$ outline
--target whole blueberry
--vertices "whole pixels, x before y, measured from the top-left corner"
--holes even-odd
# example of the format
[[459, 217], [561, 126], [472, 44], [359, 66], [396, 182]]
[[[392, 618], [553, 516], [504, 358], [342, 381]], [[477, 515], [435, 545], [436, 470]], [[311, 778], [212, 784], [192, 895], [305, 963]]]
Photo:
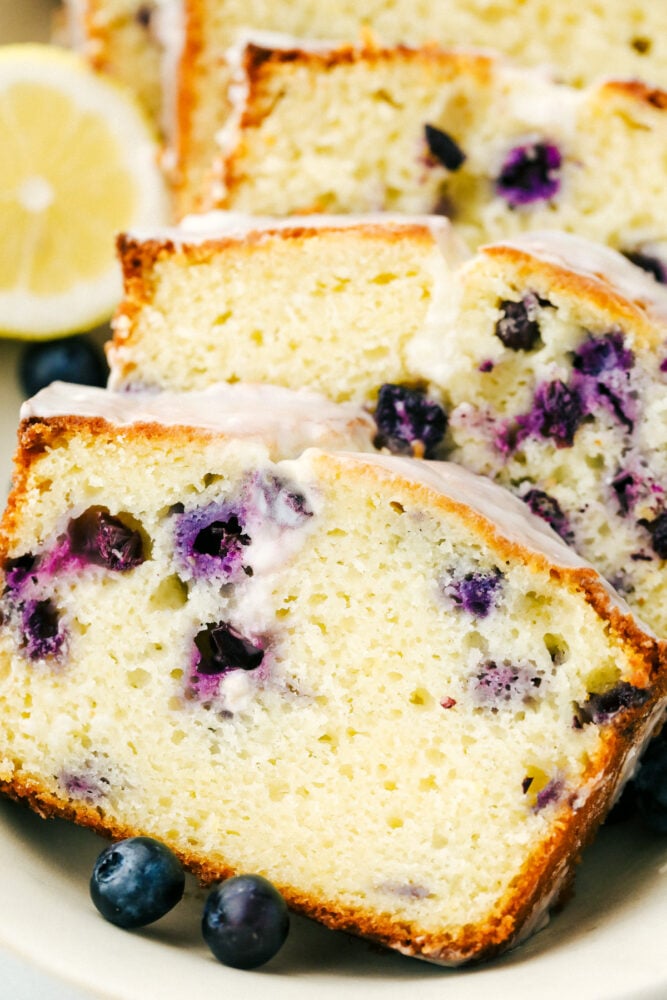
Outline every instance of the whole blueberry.
[[82, 336], [74, 336], [43, 342], [33, 343], [24, 349], [19, 362], [19, 380], [24, 395], [31, 396], [54, 381], [64, 381], [72, 383], [96, 386], [105, 386], [108, 375], [108, 368], [101, 352], [90, 340]]
[[276, 954], [285, 942], [289, 929], [289, 914], [285, 901], [271, 882], [259, 875], [245, 874], [230, 878], [211, 891], [206, 901], [202, 921], [202, 932], [204, 939], [216, 958], [225, 965], [241, 969], [252, 969], [264, 964]]
[[125, 928], [141, 927], [156, 921], [174, 907], [183, 895], [185, 880], [183, 868], [173, 852], [162, 843], [150, 837], [140, 836], [120, 841], [106, 848], [97, 858], [90, 881], [90, 893], [93, 903], [105, 919], [118, 926]]
[[667, 740], [653, 740], [644, 755], [634, 781], [637, 810], [643, 822], [649, 829], [662, 834], [667, 834]]

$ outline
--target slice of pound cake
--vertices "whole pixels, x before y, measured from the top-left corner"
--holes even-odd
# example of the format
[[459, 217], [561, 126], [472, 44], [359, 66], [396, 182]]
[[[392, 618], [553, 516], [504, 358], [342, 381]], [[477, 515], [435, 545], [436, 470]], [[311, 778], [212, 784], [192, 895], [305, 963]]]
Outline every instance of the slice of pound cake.
[[388, 211], [447, 214], [470, 246], [529, 230], [551, 228], [571, 231], [627, 252], [640, 252], [648, 244], [667, 245], [667, 193], [661, 165], [667, 162], [667, 93], [637, 83], [606, 80], [581, 90], [555, 83], [536, 70], [516, 69], [493, 55], [428, 47], [302, 47], [251, 41], [237, 49], [238, 70], [232, 92], [235, 110], [217, 134], [219, 154], [208, 190], [209, 207], [282, 215], [304, 212], [346, 213]]
[[375, 416], [380, 442], [392, 450], [430, 457], [449, 457], [513, 489], [567, 541], [601, 570], [662, 636], [667, 630], [667, 292], [654, 278], [663, 274], [663, 260], [645, 252], [643, 270], [612, 250], [565, 233], [525, 234], [514, 241], [489, 245], [458, 266], [455, 249], [433, 220], [412, 221], [401, 231], [392, 220], [382, 236], [382, 219], [349, 221], [345, 228], [300, 219], [297, 227], [250, 219], [244, 238], [241, 222], [213, 217], [198, 223], [210, 235], [199, 242], [189, 233], [120, 240], [126, 291], [109, 357], [115, 387], [148, 384], [186, 390], [213, 380], [251, 379], [297, 387], [313, 385], [334, 399], [350, 399], [365, 405]]
[[410, 380], [406, 347], [424, 328], [436, 324], [439, 338], [444, 334], [444, 305], [441, 296], [449, 270], [468, 255], [443, 217], [310, 217], [266, 220], [221, 212], [187, 219], [181, 227], [168, 231], [120, 236], [118, 248], [124, 275], [125, 296], [114, 321], [114, 340], [107, 348], [113, 388], [126, 390], [143, 387], [196, 390], [217, 381], [258, 381], [319, 390], [337, 401], [371, 402], [381, 384]]
[[448, 964], [492, 957], [538, 928], [570, 882], [576, 860], [629, 775], [667, 700], [667, 652], [601, 578], [510, 493], [453, 465], [356, 452], [337, 452], [286, 446], [279, 425], [293, 427], [297, 404], [235, 400], [238, 433], [221, 417], [215, 431], [211, 398], [198, 425], [192, 398], [180, 412], [178, 401], [55, 385], [24, 406], [13, 489], [2, 525], [3, 592], [0, 637], [0, 774], [4, 789], [45, 815], [60, 814], [116, 837], [140, 832], [164, 840], [206, 881], [244, 870], [270, 877], [295, 910], [412, 955]]
[[[249, 28], [285, 32], [299, 39], [335, 39], [356, 44], [365, 29], [384, 44], [420, 44], [436, 42], [443, 46], [469, 46], [495, 49], [515, 59], [520, 66], [548, 66], [557, 79], [580, 87], [612, 72], [619, 77], [651, 81], [653, 85], [667, 87], [667, 6], [660, 0], [560, 0], [556, 3], [540, 0], [450, 0], [363, 0], [251, 0], [185, 0], [186, 27], [179, 69], [180, 80], [176, 135], [179, 165], [184, 173], [180, 178], [181, 198], [186, 203], [198, 191], [214, 150], [213, 138], [220, 125], [220, 98], [228, 72], [224, 52], [237, 41], [240, 31]], [[341, 116], [348, 114], [355, 101], [337, 104]]]

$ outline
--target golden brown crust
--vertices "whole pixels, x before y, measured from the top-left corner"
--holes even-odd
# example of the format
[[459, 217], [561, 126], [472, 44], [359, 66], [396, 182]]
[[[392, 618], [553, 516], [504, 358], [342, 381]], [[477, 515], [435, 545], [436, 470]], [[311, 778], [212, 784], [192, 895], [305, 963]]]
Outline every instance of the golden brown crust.
[[662, 342], [662, 335], [651, 315], [651, 305], [648, 299], [639, 297], [631, 300], [614, 285], [613, 281], [602, 272], [596, 275], [589, 275], [570, 267], [553, 262], [530, 252], [508, 244], [497, 243], [484, 246], [481, 252], [490, 261], [494, 261], [511, 266], [517, 277], [524, 283], [541, 279], [544, 288], [553, 297], [560, 295], [565, 296], [604, 314], [606, 322], [632, 327], [639, 347], [651, 350], [657, 348]]

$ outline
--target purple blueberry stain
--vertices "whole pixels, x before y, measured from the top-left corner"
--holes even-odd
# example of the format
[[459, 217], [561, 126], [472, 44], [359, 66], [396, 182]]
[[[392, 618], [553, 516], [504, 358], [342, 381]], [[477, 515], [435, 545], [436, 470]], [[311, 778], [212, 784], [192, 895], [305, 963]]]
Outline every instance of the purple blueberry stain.
[[138, 566], [145, 561], [144, 545], [141, 533], [125, 524], [121, 518], [112, 515], [104, 509], [91, 508], [69, 522], [67, 533], [70, 554], [86, 563], [119, 572], [125, 572]]
[[63, 772], [58, 780], [65, 791], [72, 799], [95, 803], [106, 795], [109, 783], [107, 778], [98, 778], [87, 772]]
[[450, 134], [427, 123], [424, 128], [424, 134], [430, 154], [450, 172], [455, 172], [461, 168], [467, 157], [459, 145]]
[[641, 480], [631, 471], [619, 471], [611, 482], [611, 487], [617, 499], [620, 513], [625, 516], [629, 514], [635, 506], [643, 492]]
[[178, 514], [175, 532], [175, 550], [183, 567], [189, 569], [195, 578], [216, 578], [231, 579], [243, 569], [244, 550], [251, 542], [250, 536], [245, 530], [244, 511], [239, 504], [216, 503]]
[[650, 696], [650, 692], [646, 690], [635, 686], [626, 681], [622, 681], [603, 693], [590, 693], [582, 704], [576, 705], [575, 718], [579, 724], [578, 728], [591, 722], [598, 725], [607, 723], [622, 711], [640, 707], [646, 703]]
[[625, 346], [623, 335], [620, 331], [612, 331], [601, 337], [592, 337], [582, 343], [574, 354], [571, 387], [577, 390], [586, 412], [591, 413], [600, 407], [605, 408], [631, 432], [636, 419], [637, 401], [631, 383], [631, 372], [634, 366], [634, 353]]
[[528, 436], [539, 436], [552, 440], [558, 448], [571, 447], [573, 443], [575, 434], [586, 415], [579, 394], [571, 389], [561, 380], [543, 383], [537, 387], [534, 397], [532, 411], [517, 418], [516, 444], [521, 443]]
[[587, 375], [595, 376], [615, 370], [628, 371], [634, 366], [634, 353], [625, 346], [623, 334], [619, 331], [611, 331], [600, 337], [590, 337], [580, 345], [574, 353], [573, 368]]
[[45, 659], [57, 658], [63, 648], [66, 636], [61, 617], [56, 606], [52, 600], [48, 598], [41, 600], [29, 600], [21, 607], [21, 622], [22, 646], [30, 660], [35, 661]]
[[195, 635], [192, 667], [188, 681], [188, 690], [191, 695], [205, 701], [215, 698], [218, 693], [221, 679], [232, 671], [239, 670], [251, 672], [260, 667], [265, 657], [265, 640], [245, 636], [228, 622], [209, 623]]
[[506, 157], [496, 181], [496, 192], [513, 208], [550, 200], [559, 192], [561, 183], [560, 173], [562, 165], [562, 156], [559, 149], [555, 144], [546, 141], [522, 144], [511, 149]]
[[439, 404], [428, 399], [424, 391], [403, 385], [387, 383], [380, 387], [374, 417], [378, 431], [377, 445], [384, 446], [394, 453], [414, 455], [418, 457], [431, 458], [444, 437], [447, 427], [447, 415]]
[[494, 568], [491, 572], [481, 573], [471, 572], [459, 577], [453, 577], [448, 581], [442, 583], [441, 587], [443, 595], [450, 600], [454, 607], [478, 618], [485, 618], [497, 604], [500, 597], [504, 576], [498, 569]]
[[494, 328], [494, 333], [506, 347], [514, 351], [530, 351], [541, 345], [540, 327], [537, 318], [542, 308], [549, 305], [548, 301], [541, 299], [533, 293], [528, 293], [519, 301], [505, 300], [500, 303], [500, 316]]
[[477, 665], [471, 677], [469, 683], [472, 694], [479, 708], [488, 708], [495, 713], [504, 705], [529, 705], [534, 704], [543, 679], [534, 667], [514, 664], [504, 661], [486, 660]]
[[555, 532], [568, 544], [574, 544], [574, 534], [569, 526], [567, 518], [556, 499], [540, 489], [532, 488], [522, 495], [522, 499], [533, 513], [548, 523]]
[[255, 510], [250, 512], [264, 519], [271, 521], [279, 528], [288, 529], [298, 528], [308, 519], [313, 516], [313, 512], [305, 495], [285, 479], [272, 473], [254, 476], [249, 493], [250, 501]]
[[4, 570], [6, 591], [14, 595], [20, 594], [29, 581], [37, 582], [36, 578], [34, 574], [37, 564], [37, 557], [31, 553], [26, 553], [18, 557], [7, 559], [4, 566]]
[[552, 778], [537, 794], [533, 811], [538, 812], [550, 805], [556, 803], [562, 796], [565, 786], [561, 778]]

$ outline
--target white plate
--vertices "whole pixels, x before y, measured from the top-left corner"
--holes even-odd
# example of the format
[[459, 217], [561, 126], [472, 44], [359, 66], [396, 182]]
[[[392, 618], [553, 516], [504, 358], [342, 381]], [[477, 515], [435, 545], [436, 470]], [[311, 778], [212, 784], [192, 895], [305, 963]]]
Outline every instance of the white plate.
[[[0, 801], [0, 997], [4, 1000], [80, 1000], [91, 996], [121, 1000], [182, 1000], [189, 995], [267, 1000], [334, 1000], [439, 1000], [443, 997], [469, 1000], [573, 998], [577, 1000], [664, 1000], [667, 996], [667, 839], [651, 836], [632, 823], [606, 829], [586, 855], [578, 873], [575, 898], [540, 934], [504, 959], [484, 967], [463, 971], [445, 970], [374, 950], [364, 943], [295, 918], [287, 944], [275, 960], [258, 972], [239, 972], [222, 967], [209, 954], [198, 934], [203, 894], [190, 882], [183, 903], [154, 927], [132, 934], [110, 926], [97, 915], [88, 897], [88, 880], [93, 862], [103, 843], [94, 835], [59, 821], [42, 821], [20, 805]], [[0, 342], [0, 489], [8, 482], [20, 399], [15, 373], [21, 346]], [[53, 3], [49, 0], [0, 0], [0, 41], [46, 37]]]

